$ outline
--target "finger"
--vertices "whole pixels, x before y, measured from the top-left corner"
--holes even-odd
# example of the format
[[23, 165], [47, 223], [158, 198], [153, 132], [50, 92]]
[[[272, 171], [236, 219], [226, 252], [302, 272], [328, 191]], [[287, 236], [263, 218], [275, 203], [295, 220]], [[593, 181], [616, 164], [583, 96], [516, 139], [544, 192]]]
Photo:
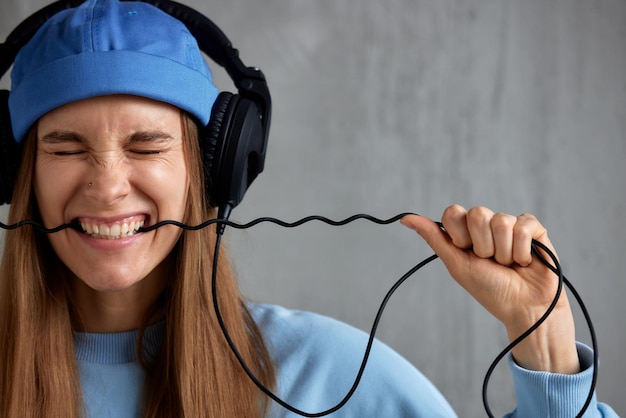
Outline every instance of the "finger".
[[444, 210], [442, 217], [442, 223], [445, 229], [455, 246], [464, 249], [472, 248], [472, 240], [467, 225], [467, 213], [466, 209], [459, 205], [454, 204]]
[[514, 228], [513, 237], [513, 261], [522, 266], [528, 266], [532, 261], [531, 245], [533, 239], [540, 241], [553, 251], [554, 250], [547, 236], [547, 231], [543, 225], [539, 222], [535, 216], [528, 214], [523, 214], [518, 217]]
[[503, 213], [496, 213], [490, 221], [495, 250], [494, 259], [499, 263], [507, 266], [514, 263], [513, 248], [514, 230], [517, 220], [515, 216]]
[[411, 214], [403, 217], [400, 221], [402, 224], [414, 230], [430, 245], [431, 242], [437, 240], [439, 235], [443, 235], [443, 232], [439, 226], [435, 222], [428, 218], [420, 215]]
[[491, 223], [494, 213], [489, 208], [478, 206], [470, 209], [467, 214], [467, 228], [470, 234], [473, 247], [473, 251], [478, 257], [485, 258], [492, 258], [495, 254], [495, 246], [493, 238], [493, 234], [491, 228]]
[[437, 254], [441, 256], [443, 252], [455, 247], [451, 242], [449, 235], [446, 232], [442, 231], [439, 225], [430, 219], [426, 217], [418, 215], [406, 215], [401, 220], [402, 224], [416, 231]]
[[406, 226], [415, 230], [441, 259], [448, 269], [450, 273], [454, 276], [458, 266], [465, 265], [462, 261], [465, 251], [457, 247], [452, 241], [447, 231], [442, 231], [438, 224], [431, 220], [425, 217], [416, 215], [407, 215], [401, 219], [401, 223]]

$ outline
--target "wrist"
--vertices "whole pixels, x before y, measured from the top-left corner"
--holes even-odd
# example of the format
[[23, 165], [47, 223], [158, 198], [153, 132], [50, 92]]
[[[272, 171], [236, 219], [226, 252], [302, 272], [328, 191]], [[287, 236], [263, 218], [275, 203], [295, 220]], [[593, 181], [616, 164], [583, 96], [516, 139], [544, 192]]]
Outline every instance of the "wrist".
[[[576, 344], [573, 320], [569, 318], [560, 318], [551, 315], [542, 325], [512, 349], [512, 354], [515, 361], [519, 366], [529, 370], [563, 374], [574, 374], [580, 372], [580, 362]], [[528, 328], [528, 327], [521, 332], [517, 330], [507, 330], [509, 337], [512, 341]]]

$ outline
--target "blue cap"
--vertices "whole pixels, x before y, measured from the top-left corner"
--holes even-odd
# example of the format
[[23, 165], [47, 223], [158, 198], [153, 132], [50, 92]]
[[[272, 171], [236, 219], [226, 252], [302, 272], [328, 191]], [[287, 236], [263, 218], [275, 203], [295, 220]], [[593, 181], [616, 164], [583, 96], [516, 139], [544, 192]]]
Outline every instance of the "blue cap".
[[30, 127], [44, 114], [62, 105], [86, 98], [115, 94], [131, 94], [166, 102], [189, 112], [203, 124], [207, 124], [218, 92], [212, 80], [212, 76], [195, 39], [181, 22], [155, 7], [144, 2], [111, 0], [88, 0], [80, 6], [60, 12], [46, 22], [20, 51], [15, 60], [11, 78], [11, 92], [9, 98], [9, 107], [14, 136], [21, 143]]

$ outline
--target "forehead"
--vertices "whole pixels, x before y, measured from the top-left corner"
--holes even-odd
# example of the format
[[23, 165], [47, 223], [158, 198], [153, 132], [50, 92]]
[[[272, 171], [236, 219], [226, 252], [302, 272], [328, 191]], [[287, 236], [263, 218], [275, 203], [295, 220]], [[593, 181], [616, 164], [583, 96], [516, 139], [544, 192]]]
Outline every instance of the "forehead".
[[106, 132], [111, 133], [127, 131], [148, 130], [153, 130], [157, 129], [175, 134], [181, 132], [181, 110], [169, 104], [142, 97], [129, 95], [110, 95], [108, 96], [94, 97], [69, 103], [53, 110], [42, 116], [38, 122], [38, 131], [44, 135], [46, 131], [57, 130], [74, 130], [87, 133], [92, 132]]

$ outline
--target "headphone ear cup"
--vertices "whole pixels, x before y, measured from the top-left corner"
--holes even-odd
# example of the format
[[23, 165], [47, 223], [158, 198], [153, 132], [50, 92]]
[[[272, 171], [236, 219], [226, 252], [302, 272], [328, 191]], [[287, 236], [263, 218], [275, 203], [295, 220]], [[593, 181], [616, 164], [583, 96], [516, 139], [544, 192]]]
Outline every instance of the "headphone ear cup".
[[217, 183], [217, 173], [220, 169], [224, 142], [225, 141], [223, 128], [225, 118], [230, 102], [234, 95], [227, 92], [221, 92], [216, 99], [213, 105], [210, 120], [206, 127], [200, 132], [200, 147], [202, 154], [205, 178], [206, 190], [210, 206], [219, 206], [220, 202], [216, 195], [215, 186]]
[[262, 115], [258, 105], [253, 100], [229, 93], [220, 93], [213, 107], [210, 123], [205, 128], [205, 134], [201, 134], [205, 168], [205, 173], [209, 173], [208, 186], [208, 193], [211, 205], [221, 207], [227, 205], [233, 208], [240, 203], [246, 191], [252, 182], [263, 169], [266, 138], [262, 122]]
[[8, 104], [9, 90], [0, 90], [0, 204], [10, 204], [21, 158], [21, 145], [17, 143], [13, 137], [11, 122]]

